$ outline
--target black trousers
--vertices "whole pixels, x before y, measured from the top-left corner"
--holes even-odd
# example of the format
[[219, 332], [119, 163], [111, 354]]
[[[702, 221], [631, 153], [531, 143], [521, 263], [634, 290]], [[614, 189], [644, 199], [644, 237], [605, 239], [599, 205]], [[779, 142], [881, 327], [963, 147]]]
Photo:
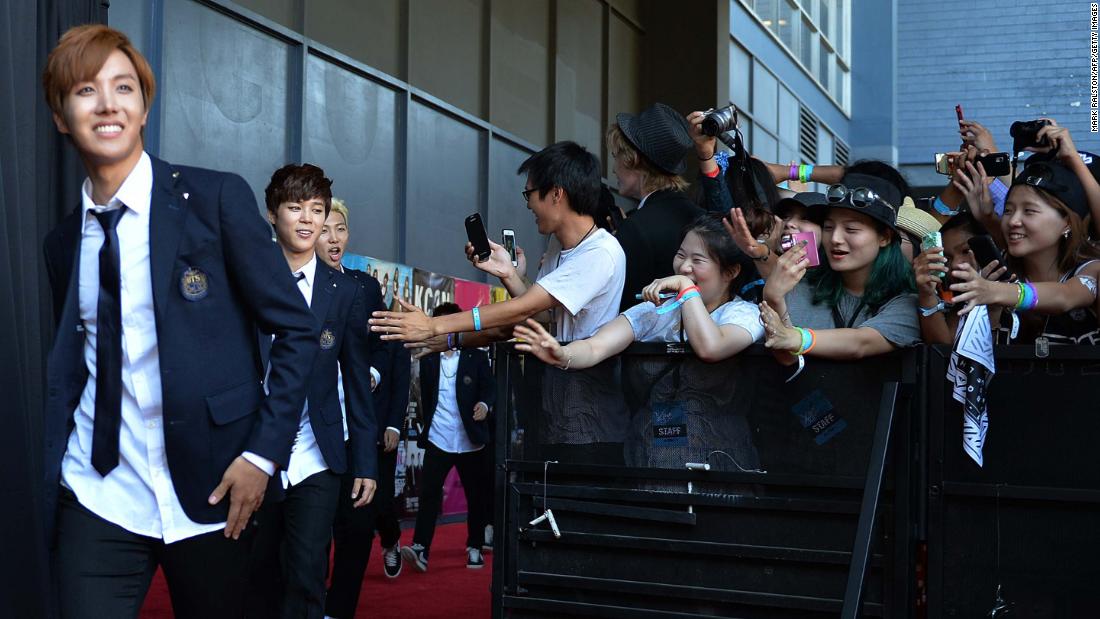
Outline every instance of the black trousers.
[[315, 474], [287, 489], [283, 500], [265, 503], [256, 515], [254, 545], [249, 567], [248, 618], [271, 619], [276, 617], [320, 619], [324, 614], [325, 581], [328, 565], [327, 551], [338, 501], [341, 477], [328, 469]]
[[81, 505], [71, 491], [61, 488], [58, 508], [56, 566], [60, 595], [59, 606], [62, 619], [137, 618], [157, 566], [162, 567], [169, 587], [174, 616], [178, 618], [239, 618], [244, 616], [244, 591], [247, 575], [246, 568], [253, 533], [247, 529], [238, 540], [226, 539], [222, 529], [167, 545], [160, 539], [137, 535], [99, 517]]
[[349, 473], [342, 476], [339, 501], [333, 529], [334, 558], [332, 579], [325, 604], [325, 614], [340, 619], [352, 619], [357, 606], [364, 576], [372, 547], [374, 534], [377, 529], [382, 547], [391, 547], [399, 542], [400, 534], [400, 525], [394, 512], [393, 503], [397, 450], [385, 453], [380, 445], [378, 449], [379, 475], [377, 490], [371, 503], [358, 509], [354, 508], [350, 496], [355, 477]]
[[429, 441], [424, 455], [420, 489], [420, 497], [413, 542], [430, 548], [441, 507], [443, 486], [447, 475], [452, 467], [456, 468], [463, 486], [468, 506], [467, 521], [467, 546], [480, 549], [484, 543], [484, 532], [491, 509], [491, 502], [488, 490], [490, 481], [487, 477], [484, 459], [491, 447], [486, 446], [476, 452], [454, 453], [443, 451]]

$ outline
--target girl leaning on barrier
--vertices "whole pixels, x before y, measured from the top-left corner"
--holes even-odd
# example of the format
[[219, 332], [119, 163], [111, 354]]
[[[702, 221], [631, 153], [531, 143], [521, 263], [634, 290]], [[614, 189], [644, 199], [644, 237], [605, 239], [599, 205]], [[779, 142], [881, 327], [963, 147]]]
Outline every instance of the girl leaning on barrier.
[[[547, 364], [569, 370], [587, 369], [625, 350], [632, 342], [689, 342], [698, 358], [705, 362], [716, 362], [734, 356], [764, 335], [757, 306], [737, 296], [747, 280], [755, 276], [749, 258], [739, 250], [715, 215], [701, 216], [687, 228], [673, 262], [674, 276], [655, 280], [642, 291], [643, 302], [633, 306], [591, 336], [563, 346], [534, 321], [515, 327], [518, 351], [531, 353]], [[627, 465], [680, 468], [688, 461], [704, 461], [716, 450], [726, 454], [727, 460], [714, 460], [717, 468], [730, 468], [730, 462], [746, 471], [759, 467], [759, 459], [743, 409], [751, 400], [752, 384], [740, 385], [730, 379], [730, 365], [717, 366], [684, 357], [655, 355], [625, 357], [622, 371], [631, 416], [624, 454]]]
[[781, 362], [802, 364], [802, 354], [835, 359], [856, 359], [885, 353], [915, 344], [920, 340], [913, 272], [902, 254], [897, 226], [897, 204], [902, 203], [902, 193], [894, 184], [879, 177], [858, 173], [849, 173], [828, 191], [829, 209], [823, 226], [821, 248], [826, 253], [819, 266], [810, 269], [804, 242], [782, 255], [765, 286], [761, 314], [766, 330], [766, 346], [774, 350]]
[[[1100, 276], [1100, 249], [1087, 238], [1091, 222], [1088, 195], [1081, 180], [1096, 181], [1081, 176], [1058, 161], [1047, 160], [1029, 164], [1015, 179], [1007, 197], [1003, 214], [996, 223], [1006, 246], [1008, 267], [1020, 280], [1015, 284], [984, 279], [971, 265], [962, 264], [950, 273], [958, 282], [951, 285], [957, 303], [965, 303], [959, 314], [966, 314], [979, 304], [1024, 312], [1021, 333], [1014, 343], [1035, 343], [1037, 350], [1051, 344], [1100, 344], [1100, 324], [1098, 320], [1097, 280]], [[991, 211], [984, 169], [967, 164], [967, 173], [959, 176], [972, 211]], [[1055, 142], [1055, 149], [1067, 142], [1073, 157], [1077, 155], [1066, 135], [1063, 142]]]

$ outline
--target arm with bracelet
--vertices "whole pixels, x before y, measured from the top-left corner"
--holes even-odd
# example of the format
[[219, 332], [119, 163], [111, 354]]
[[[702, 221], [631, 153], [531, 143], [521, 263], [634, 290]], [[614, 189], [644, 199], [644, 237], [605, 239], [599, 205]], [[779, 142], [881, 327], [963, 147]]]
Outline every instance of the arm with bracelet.
[[969, 264], [963, 264], [951, 274], [959, 281], [950, 287], [956, 292], [956, 302], [966, 302], [960, 314], [967, 313], [979, 305], [1007, 307], [1022, 311], [1033, 311], [1043, 314], [1061, 314], [1072, 310], [1097, 304], [1097, 279], [1100, 275], [1100, 264], [1091, 265], [1065, 282], [1025, 282], [1011, 283], [991, 281], [982, 277]]

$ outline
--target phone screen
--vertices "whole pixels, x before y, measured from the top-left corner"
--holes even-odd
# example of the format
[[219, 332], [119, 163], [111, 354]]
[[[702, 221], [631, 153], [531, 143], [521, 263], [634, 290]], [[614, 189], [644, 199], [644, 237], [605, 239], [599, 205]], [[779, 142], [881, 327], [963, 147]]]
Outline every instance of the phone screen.
[[511, 258], [512, 266], [518, 266], [517, 256], [515, 246], [515, 235], [514, 230], [508, 229], [502, 229], [502, 244], [509, 253]]

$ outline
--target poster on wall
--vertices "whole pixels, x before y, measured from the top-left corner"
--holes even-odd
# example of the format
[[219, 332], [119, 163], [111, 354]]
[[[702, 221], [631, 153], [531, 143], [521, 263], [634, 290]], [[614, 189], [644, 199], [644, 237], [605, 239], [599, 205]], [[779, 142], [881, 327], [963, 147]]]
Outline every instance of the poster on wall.
[[459, 279], [454, 280], [455, 301], [464, 311], [468, 311], [475, 307], [489, 304], [492, 300], [491, 287], [486, 284]]
[[450, 276], [442, 275], [420, 269], [413, 269], [413, 304], [429, 315], [434, 307], [445, 302], [455, 302], [455, 279]]

